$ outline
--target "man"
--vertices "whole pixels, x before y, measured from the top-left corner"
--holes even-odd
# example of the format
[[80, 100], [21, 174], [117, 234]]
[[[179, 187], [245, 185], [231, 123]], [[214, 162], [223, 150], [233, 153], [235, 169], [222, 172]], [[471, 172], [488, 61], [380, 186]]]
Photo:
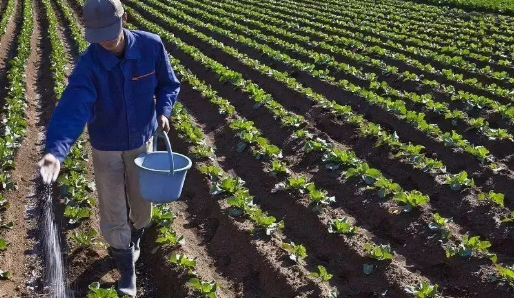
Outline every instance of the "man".
[[126, 30], [122, 26], [127, 17], [119, 0], [86, 0], [82, 13], [85, 24], [85, 38], [92, 44], [80, 58], [69, 78], [69, 82], [56, 108], [48, 127], [45, 154], [38, 164], [44, 183], [49, 184], [56, 180], [60, 170], [60, 165], [87, 124], [91, 144], [93, 148], [93, 162], [99, 202], [101, 232], [110, 246], [109, 251], [115, 260], [121, 276], [117, 287], [120, 294], [134, 297], [136, 293], [135, 263], [140, 255], [139, 243], [143, 230], [151, 221], [151, 204], [143, 199], [140, 194], [136, 167], [134, 160], [138, 155], [151, 150], [152, 136], [157, 129], [168, 132], [170, 128], [168, 120], [180, 89], [180, 84], [173, 71], [161, 40], [158, 36], [147, 32]]

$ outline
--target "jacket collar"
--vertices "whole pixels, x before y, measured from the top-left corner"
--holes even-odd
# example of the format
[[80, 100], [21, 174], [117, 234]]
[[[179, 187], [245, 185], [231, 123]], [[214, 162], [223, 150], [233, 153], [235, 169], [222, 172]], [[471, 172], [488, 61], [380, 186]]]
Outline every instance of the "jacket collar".
[[[140, 59], [141, 55], [140, 54], [140, 48], [133, 33], [130, 30], [123, 28], [123, 33], [124, 31], [126, 44], [124, 59], [133, 59], [135, 60]], [[121, 61], [114, 54], [109, 51], [104, 49], [99, 43], [94, 44], [98, 59], [105, 69], [109, 71], [117, 65]]]

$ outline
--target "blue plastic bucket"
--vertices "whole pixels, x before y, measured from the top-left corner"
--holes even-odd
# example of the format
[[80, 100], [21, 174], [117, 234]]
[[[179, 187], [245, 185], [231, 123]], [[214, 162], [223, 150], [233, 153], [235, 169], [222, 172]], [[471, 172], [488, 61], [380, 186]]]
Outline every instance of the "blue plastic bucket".
[[158, 133], [153, 135], [154, 152], [145, 153], [138, 156], [135, 160], [138, 170], [140, 191], [143, 198], [152, 203], [165, 203], [175, 201], [180, 197], [188, 169], [190, 169], [192, 162], [188, 157], [172, 151], [171, 145], [167, 133], [162, 133], [166, 141], [167, 151], [157, 151], [157, 141]]

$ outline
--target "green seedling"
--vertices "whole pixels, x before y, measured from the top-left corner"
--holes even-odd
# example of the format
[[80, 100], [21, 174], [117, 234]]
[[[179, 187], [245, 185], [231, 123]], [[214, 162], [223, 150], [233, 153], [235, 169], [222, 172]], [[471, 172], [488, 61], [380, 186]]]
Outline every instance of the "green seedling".
[[351, 235], [355, 234], [358, 229], [357, 227], [349, 223], [347, 218], [345, 217], [343, 218], [333, 219], [330, 221], [330, 225], [328, 229], [330, 233], [342, 234]]
[[415, 297], [420, 298], [441, 297], [438, 293], [438, 285], [433, 285], [428, 282], [423, 281], [418, 284], [419, 285], [413, 286], [409, 286], [405, 288], [406, 292], [413, 295]]
[[318, 265], [318, 272], [312, 272], [308, 275], [310, 276], [319, 279], [323, 282], [329, 281], [333, 276], [332, 274], [329, 274], [325, 267], [321, 265]]
[[376, 245], [369, 243], [364, 244], [364, 248], [367, 254], [371, 257], [378, 260], [392, 260], [393, 258], [393, 253], [391, 248], [389, 244], [387, 245]]
[[237, 191], [242, 188], [245, 183], [240, 177], [229, 177], [222, 179], [214, 184], [213, 188], [211, 190], [211, 195], [215, 195], [223, 193], [230, 194], [228, 195], [233, 194]]
[[486, 200], [494, 203], [502, 207], [504, 207], [504, 194], [502, 193], [495, 193], [494, 191], [490, 191], [487, 193], [481, 193], [477, 196], [478, 200]]
[[453, 256], [458, 255], [462, 257], [470, 257], [473, 253], [477, 254], [478, 253], [483, 253], [487, 255], [489, 254], [487, 249], [491, 246], [491, 242], [484, 240], [485, 241], [480, 240], [480, 237], [478, 236], [469, 237], [468, 235], [463, 235], [462, 243], [457, 246], [459, 247], [449, 247], [446, 251], [446, 255], [448, 258]]
[[[90, 285], [89, 286], [89, 291], [87, 295], [87, 298], [119, 298], [119, 297], [114, 287], [113, 287], [106, 289], [101, 288], [99, 282], [95, 282]], [[128, 298], [128, 296], [124, 296], [121, 298]]]
[[444, 184], [450, 185], [450, 188], [455, 191], [459, 191], [467, 187], [474, 187], [475, 185], [473, 179], [469, 179], [468, 176], [467, 172], [463, 171], [455, 175], [450, 174], [446, 174]]
[[170, 228], [162, 227], [161, 229], [160, 227], [158, 238], [157, 236], [156, 243], [158, 243], [164, 245], [175, 246], [182, 245], [186, 242], [183, 236], [178, 236], [176, 232]]
[[291, 243], [282, 243], [282, 248], [284, 248], [289, 254], [289, 258], [293, 261], [299, 264], [305, 264], [304, 260], [307, 256], [306, 248], [302, 245], [301, 244], [297, 245], [293, 242], [289, 242]]
[[404, 212], [410, 212], [413, 208], [427, 204], [430, 200], [428, 196], [422, 194], [421, 192], [414, 190], [415, 191], [407, 192], [401, 192], [396, 194], [393, 199], [395, 201], [402, 203], [403, 205], [402, 207]]
[[173, 253], [169, 256], [169, 261], [174, 264], [178, 266], [181, 269], [187, 272], [191, 275], [196, 275], [196, 273], [194, 270], [197, 262], [195, 257], [195, 259], [188, 258], [185, 254], [181, 254]]
[[191, 296], [187, 296], [186, 298], [216, 298], [217, 296], [216, 292], [217, 290], [217, 283], [213, 281], [203, 281], [197, 278], [191, 278], [188, 282], [189, 285], [193, 288], [195, 293]]
[[85, 232], [81, 232], [75, 231], [70, 235], [70, 240], [74, 245], [77, 248], [87, 247], [89, 246], [98, 244], [98, 243], [94, 241], [97, 239], [98, 232], [96, 230], [90, 229]]
[[439, 231], [443, 239], [448, 239], [451, 235], [451, 233], [449, 229], [449, 225], [452, 221], [452, 219], [449, 219], [441, 217], [437, 212], [433, 216], [433, 221], [428, 224], [430, 225], [428, 225], [430, 229], [435, 231]]
[[287, 166], [286, 162], [277, 160], [273, 160], [271, 163], [270, 175], [274, 177], [275, 177], [282, 174], [289, 174], [290, 172]]

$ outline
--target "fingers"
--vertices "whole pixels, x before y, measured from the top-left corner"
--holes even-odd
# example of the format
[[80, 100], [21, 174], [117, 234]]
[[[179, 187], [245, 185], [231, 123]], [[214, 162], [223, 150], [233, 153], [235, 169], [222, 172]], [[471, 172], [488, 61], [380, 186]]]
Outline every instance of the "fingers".
[[164, 124], [164, 131], [167, 133], [169, 133], [170, 129], [169, 121], [166, 121]]
[[41, 177], [44, 184], [50, 184], [51, 175], [46, 167], [42, 167], [40, 171]]
[[52, 183], [56, 181], [58, 177], [60, 170], [60, 166], [58, 163], [55, 167], [53, 172], [51, 176], [51, 181]]

